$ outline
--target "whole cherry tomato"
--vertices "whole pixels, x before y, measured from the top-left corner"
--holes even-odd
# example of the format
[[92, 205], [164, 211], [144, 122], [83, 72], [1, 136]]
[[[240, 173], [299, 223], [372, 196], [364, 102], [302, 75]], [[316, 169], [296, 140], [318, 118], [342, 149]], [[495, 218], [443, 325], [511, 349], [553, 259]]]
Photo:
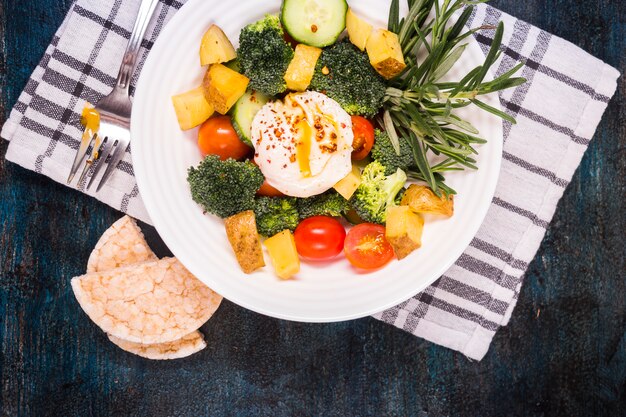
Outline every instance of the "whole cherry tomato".
[[[257, 190], [257, 195], [273, 197], [279, 197], [284, 196], [284, 193], [283, 193], [268, 183], [267, 179], [266, 178], [258, 191]], [[254, 159], [252, 159], [249, 161], [258, 166], [258, 165]]]
[[385, 227], [381, 225], [370, 223], [362, 223], [349, 230], [344, 243], [344, 252], [347, 258], [354, 267], [365, 269], [374, 269], [382, 267], [392, 259], [394, 255], [393, 249], [389, 242], [385, 239]]
[[241, 141], [233, 127], [230, 117], [221, 115], [211, 117], [200, 126], [198, 133], [198, 145], [203, 155], [213, 154], [219, 156], [222, 161], [231, 158], [238, 160], [242, 159], [251, 152], [251, 148]]
[[362, 160], [369, 154], [374, 143], [374, 136], [375, 138], [374, 129], [372, 123], [365, 118], [360, 116], [351, 116], [353, 133], [354, 135], [353, 143], [352, 160]]
[[332, 217], [326, 216], [314, 216], [306, 219], [299, 223], [294, 232], [294, 236], [297, 250], [300, 255], [305, 259], [318, 260], [327, 260], [336, 257], [342, 250], [346, 233], [344, 228], [338, 220]]
[[265, 180], [258, 191], [257, 190], [257, 195], [273, 197], [280, 197], [285, 195], [282, 192], [275, 188], [271, 185]]

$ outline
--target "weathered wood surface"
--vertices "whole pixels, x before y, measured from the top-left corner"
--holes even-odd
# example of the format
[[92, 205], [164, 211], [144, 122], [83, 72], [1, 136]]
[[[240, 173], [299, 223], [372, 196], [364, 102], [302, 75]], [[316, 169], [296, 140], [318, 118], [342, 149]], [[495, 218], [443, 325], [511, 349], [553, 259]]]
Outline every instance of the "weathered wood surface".
[[[227, 302], [204, 328], [209, 347], [191, 358], [168, 362], [150, 362], [118, 350], [79, 308], [72, 295], [68, 279], [83, 271], [90, 249], [119, 213], [90, 198], [0, 159], [0, 363], [1, 385], [0, 408], [6, 416], [185, 415], [242, 415], [501, 416], [508, 415], [557, 416], [626, 415], [626, 138], [623, 76], [617, 91], [571, 185], [567, 189], [534, 262], [530, 266], [520, 299], [509, 326], [499, 331], [487, 356], [479, 363], [471, 363], [462, 355], [423, 341], [370, 318], [335, 324], [299, 324], [263, 317]], [[619, 0], [493, 0], [494, 5], [568, 40], [624, 71], [626, 3]], [[0, 115], [2, 123], [71, 2], [67, 0], [2, 0], [0, 7]], [[148, 230], [149, 239], [162, 255], [166, 250], [153, 230]], [[7, 143], [0, 143], [0, 157], [6, 152]]]

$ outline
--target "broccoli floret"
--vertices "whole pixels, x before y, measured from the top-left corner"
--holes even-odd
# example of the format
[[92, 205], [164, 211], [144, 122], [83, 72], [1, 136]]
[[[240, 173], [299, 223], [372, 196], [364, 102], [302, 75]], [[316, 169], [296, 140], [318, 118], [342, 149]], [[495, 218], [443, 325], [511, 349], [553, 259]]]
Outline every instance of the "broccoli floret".
[[348, 201], [342, 196], [334, 190], [330, 190], [326, 192], [312, 197], [298, 199], [297, 204], [301, 220], [309, 217], [320, 215], [331, 216], [339, 216], [349, 209]]
[[322, 92], [339, 103], [349, 114], [355, 115], [374, 116], [381, 107], [386, 89], [385, 81], [372, 67], [366, 53], [362, 52], [348, 41], [344, 40], [324, 49], [316, 65], [315, 72], [309, 87], [310, 89]]
[[242, 73], [250, 79], [250, 88], [271, 96], [284, 92], [287, 88], [284, 78], [287, 68], [293, 57], [294, 53], [293, 48], [283, 39], [283, 31], [278, 16], [268, 14], [265, 18], [246, 26], [241, 30], [239, 39], [240, 45], [237, 54]]
[[296, 198], [290, 197], [258, 197], [254, 209], [256, 218], [257, 230], [261, 235], [269, 237], [274, 235], [286, 229], [294, 230], [298, 224], [299, 218], [296, 201]]
[[350, 203], [352, 207], [363, 220], [370, 222], [384, 224], [386, 220], [386, 212], [388, 207], [396, 205], [395, 199], [398, 193], [402, 191], [407, 179], [405, 172], [398, 168], [394, 174], [387, 176], [385, 174], [385, 168], [379, 161], [373, 161], [364, 168], [361, 177], [361, 183], [351, 198]]
[[230, 159], [222, 162], [217, 155], [209, 155], [196, 167], [189, 167], [187, 180], [190, 186], [193, 200], [200, 205], [208, 212], [224, 218], [246, 210], [253, 209], [255, 204], [255, 194], [264, 181], [264, 177], [259, 168], [250, 162], [240, 162]]
[[399, 156], [396, 152], [387, 133], [376, 129], [375, 132], [375, 141], [371, 151], [371, 157], [385, 166], [385, 175], [392, 175], [398, 168], [404, 170], [415, 165], [412, 150], [409, 144], [405, 138], [399, 137], [400, 152]]

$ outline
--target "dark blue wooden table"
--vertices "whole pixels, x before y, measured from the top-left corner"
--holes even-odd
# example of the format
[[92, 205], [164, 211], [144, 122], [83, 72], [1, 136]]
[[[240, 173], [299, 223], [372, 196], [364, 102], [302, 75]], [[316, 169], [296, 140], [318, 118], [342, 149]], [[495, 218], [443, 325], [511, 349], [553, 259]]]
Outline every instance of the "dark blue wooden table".
[[[457, 353], [426, 342], [370, 318], [335, 324], [302, 324], [281, 321], [258, 315], [225, 301], [215, 317], [203, 327], [209, 346], [202, 352], [184, 360], [154, 363], [116, 349], [78, 307], [68, 283], [71, 277], [81, 273], [98, 236], [121, 214], [93, 199], [4, 161], [7, 143], [0, 143], [0, 409], [5, 416], [184, 415], [280, 416], [284, 415], [391, 416], [563, 416], [626, 415], [626, 109], [624, 102], [626, 87], [623, 78], [574, 179], [567, 189], [539, 251], [528, 271], [520, 299], [509, 326], [499, 331], [487, 356], [478, 364]], [[624, 72], [626, 4], [623, 0], [494, 0], [492, 4], [570, 41]], [[0, 115], [2, 123], [72, 1], [68, 0], [2, 0], [0, 7]], [[168, 253], [153, 229], [143, 227], [160, 256]]]

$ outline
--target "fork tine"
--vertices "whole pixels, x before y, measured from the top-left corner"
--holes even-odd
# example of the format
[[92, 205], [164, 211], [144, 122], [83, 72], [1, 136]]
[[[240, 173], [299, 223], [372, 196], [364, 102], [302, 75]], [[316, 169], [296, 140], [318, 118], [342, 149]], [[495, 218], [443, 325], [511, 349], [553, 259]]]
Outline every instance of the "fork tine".
[[107, 158], [111, 152], [113, 147], [113, 140], [111, 140], [107, 137], [105, 137], [101, 146], [101, 150], [99, 151], [99, 155], [98, 159], [95, 164], [94, 170], [89, 182], [85, 188], [85, 190], [89, 190], [94, 181], [105, 162]]
[[78, 181], [77, 184], [81, 184], [92, 166], [97, 162], [102, 151], [103, 146], [103, 142], [101, 137], [96, 133], [94, 136], [95, 140], [91, 154], [85, 162], [84, 166]]
[[106, 169], [96, 189], [96, 193], [100, 190], [109, 177], [113, 172], [122, 158], [128, 146], [123, 146], [121, 141], [117, 140], [116, 142], [116, 146], [111, 156], [111, 160], [108, 164]]
[[77, 151], [67, 180], [67, 184], [70, 184], [78, 170], [80, 164], [84, 158], [87, 153], [88, 148], [91, 143], [95, 140], [96, 133], [90, 136], [86, 128], [82, 138], [81, 143]]

